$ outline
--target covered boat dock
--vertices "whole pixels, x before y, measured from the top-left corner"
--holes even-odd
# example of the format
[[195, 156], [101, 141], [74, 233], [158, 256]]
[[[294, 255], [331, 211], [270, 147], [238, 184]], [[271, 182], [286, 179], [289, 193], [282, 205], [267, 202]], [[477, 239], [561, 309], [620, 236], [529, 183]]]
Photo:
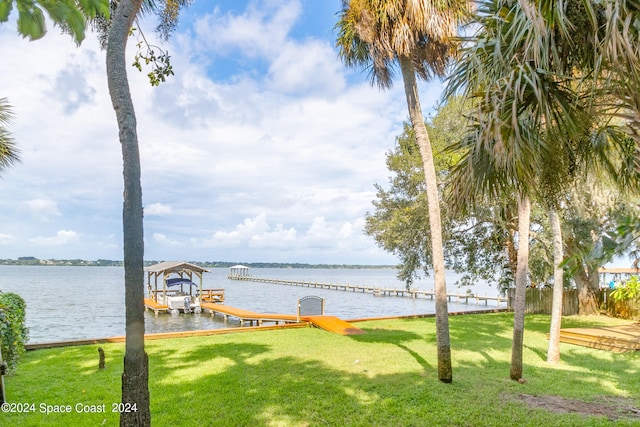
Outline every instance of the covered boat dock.
[[213, 303], [224, 302], [224, 289], [203, 289], [203, 273], [210, 271], [193, 263], [170, 261], [149, 266], [144, 269], [147, 274], [147, 295], [144, 300], [146, 308], [154, 311], [156, 315], [162, 312], [201, 312], [200, 303], [204, 301]]

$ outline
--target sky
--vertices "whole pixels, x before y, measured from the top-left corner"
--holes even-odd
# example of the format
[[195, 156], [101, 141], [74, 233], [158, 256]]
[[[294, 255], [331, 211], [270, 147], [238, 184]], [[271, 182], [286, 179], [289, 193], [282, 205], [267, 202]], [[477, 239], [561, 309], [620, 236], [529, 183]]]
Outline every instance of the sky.
[[[131, 67], [128, 73], [137, 119], [142, 169], [145, 245], [145, 260], [167, 260], [357, 264], [397, 264], [397, 258], [378, 247], [363, 231], [366, 213], [374, 211], [375, 185], [389, 182], [384, 153], [392, 149], [408, 115], [401, 80], [385, 92], [370, 84], [365, 71], [345, 68], [337, 54], [334, 28], [341, 0], [285, 0], [213, 1], [196, 0], [181, 16], [179, 27], [168, 42], [160, 41], [154, 30], [157, 21], [150, 15], [138, 23], [148, 40], [168, 51], [175, 74], [158, 87], [151, 87], [145, 74]], [[80, 47], [50, 24], [45, 38], [31, 43], [17, 35], [14, 14], [11, 21], [0, 26], [0, 95], [12, 103], [15, 119], [9, 128], [20, 150], [21, 162], [0, 175], [0, 259], [33, 256], [42, 259], [122, 259], [122, 160], [116, 120], [107, 89], [105, 54], [99, 47], [96, 35], [90, 32]], [[427, 116], [441, 97], [442, 82], [420, 85], [422, 108]], [[139, 35], [134, 35], [127, 46], [131, 64]]]

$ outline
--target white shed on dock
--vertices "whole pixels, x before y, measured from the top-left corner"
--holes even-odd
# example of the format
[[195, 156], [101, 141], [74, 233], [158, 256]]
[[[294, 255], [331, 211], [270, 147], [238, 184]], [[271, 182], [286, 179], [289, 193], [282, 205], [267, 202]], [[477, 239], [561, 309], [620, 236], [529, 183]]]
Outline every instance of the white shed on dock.
[[235, 265], [231, 267], [230, 268], [230, 277], [249, 277], [249, 268], [248, 266], [240, 265]]

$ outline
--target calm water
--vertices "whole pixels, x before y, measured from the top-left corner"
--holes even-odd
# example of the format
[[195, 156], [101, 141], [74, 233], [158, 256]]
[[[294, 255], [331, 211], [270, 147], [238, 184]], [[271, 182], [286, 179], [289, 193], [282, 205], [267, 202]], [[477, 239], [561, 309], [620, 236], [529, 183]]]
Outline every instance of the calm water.
[[[27, 302], [27, 325], [30, 331], [30, 343], [117, 336], [124, 335], [124, 269], [117, 267], [0, 266], [0, 291], [18, 293]], [[228, 269], [213, 269], [204, 276], [204, 288], [225, 288], [226, 305], [259, 312], [295, 314], [297, 310], [297, 300], [303, 296], [316, 295], [325, 298], [325, 314], [347, 319], [371, 317], [434, 313], [434, 303], [429, 299], [422, 298], [378, 297], [368, 294], [305, 288], [281, 285], [227, 280]], [[395, 269], [251, 269], [251, 275], [258, 277], [375, 286], [391, 288], [404, 288], [404, 284], [395, 277]], [[165, 315], [154, 316], [153, 312], [146, 312], [146, 329], [147, 333], [235, 327], [240, 325], [232, 319], [227, 324], [219, 317], [212, 317], [208, 314], [171, 316]], [[449, 311], [463, 311], [484, 308], [484, 304], [459, 304], [450, 301]], [[471, 291], [481, 295], [498, 296], [498, 290], [487, 285], [479, 285]], [[447, 273], [448, 293], [465, 293], [466, 289], [459, 289], [454, 286], [456, 273]], [[415, 287], [424, 290], [433, 290], [433, 279], [429, 278], [415, 283]], [[489, 302], [489, 308], [496, 308], [496, 303]]]

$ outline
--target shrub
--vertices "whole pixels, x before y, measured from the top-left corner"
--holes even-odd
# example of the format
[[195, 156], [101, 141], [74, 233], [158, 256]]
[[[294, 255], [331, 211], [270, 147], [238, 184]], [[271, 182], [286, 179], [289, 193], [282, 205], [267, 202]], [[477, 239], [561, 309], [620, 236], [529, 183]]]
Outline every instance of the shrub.
[[614, 316], [626, 319], [637, 319], [640, 308], [640, 281], [637, 276], [633, 276], [623, 284], [617, 287], [611, 292], [610, 296], [612, 304], [610, 306], [613, 310], [613, 314]]
[[25, 325], [25, 317], [26, 303], [19, 295], [12, 293], [2, 293], [0, 290], [0, 336], [2, 356], [8, 367], [10, 373], [15, 371], [20, 357], [25, 351], [24, 346], [28, 338], [28, 330]]
[[640, 297], [640, 282], [637, 276], [633, 276], [622, 285], [618, 287], [611, 293], [611, 297], [618, 301], [624, 301], [633, 300]]

